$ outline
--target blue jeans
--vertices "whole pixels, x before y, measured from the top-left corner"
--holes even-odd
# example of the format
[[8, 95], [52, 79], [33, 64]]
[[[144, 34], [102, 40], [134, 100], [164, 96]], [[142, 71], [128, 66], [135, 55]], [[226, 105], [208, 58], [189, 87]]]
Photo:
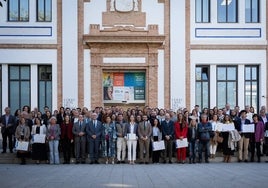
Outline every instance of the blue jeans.
[[195, 161], [196, 155], [196, 147], [197, 145], [196, 140], [191, 140], [189, 143], [189, 153], [190, 151], [189, 155], [189, 159]]
[[199, 160], [202, 161], [202, 157], [203, 147], [205, 150], [205, 160], [208, 161], [208, 158], [210, 150], [210, 141], [208, 140], [209, 141], [204, 141], [200, 140], [199, 143]]
[[49, 142], [50, 158], [50, 164], [57, 164], [61, 163], [59, 161], [59, 153], [58, 148], [59, 144], [59, 140], [52, 140], [50, 141]]

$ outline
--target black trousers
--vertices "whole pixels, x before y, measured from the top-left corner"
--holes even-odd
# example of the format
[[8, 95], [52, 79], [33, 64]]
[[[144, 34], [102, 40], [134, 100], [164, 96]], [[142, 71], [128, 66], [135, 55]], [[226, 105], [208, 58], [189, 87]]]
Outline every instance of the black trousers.
[[71, 140], [67, 138], [63, 138], [61, 143], [62, 145], [62, 150], [64, 158], [64, 162], [70, 162], [71, 154]]
[[3, 142], [3, 152], [6, 152], [7, 146], [7, 140], [8, 138], [9, 146], [10, 151], [14, 150], [13, 149], [12, 138], [12, 134], [8, 133], [9, 132], [4, 132], [3, 134], [2, 132]]
[[[159, 151], [153, 151], [152, 154], [152, 162], [155, 163], [159, 163], [159, 161], [161, 150], [157, 150]], [[153, 139], [154, 141], [158, 141], [158, 136], [154, 136]]]
[[257, 156], [258, 160], [260, 160], [261, 154], [261, 150], [260, 149], [261, 143], [259, 142], [250, 142], [251, 157], [251, 160], [253, 163], [255, 154], [255, 147], [257, 151]]

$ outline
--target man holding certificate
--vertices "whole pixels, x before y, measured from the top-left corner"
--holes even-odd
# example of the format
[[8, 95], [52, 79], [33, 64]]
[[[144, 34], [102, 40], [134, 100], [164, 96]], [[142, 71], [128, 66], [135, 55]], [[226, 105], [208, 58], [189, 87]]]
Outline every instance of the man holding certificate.
[[247, 112], [244, 110], [243, 109], [240, 113], [240, 117], [237, 122], [237, 130], [241, 136], [241, 138], [238, 143], [239, 149], [238, 154], [239, 152], [238, 158], [238, 162], [241, 162], [243, 159], [244, 156], [244, 162], [248, 162], [248, 151], [249, 141], [251, 133], [248, 132], [244, 129], [245, 125], [249, 125], [251, 120], [247, 119]]

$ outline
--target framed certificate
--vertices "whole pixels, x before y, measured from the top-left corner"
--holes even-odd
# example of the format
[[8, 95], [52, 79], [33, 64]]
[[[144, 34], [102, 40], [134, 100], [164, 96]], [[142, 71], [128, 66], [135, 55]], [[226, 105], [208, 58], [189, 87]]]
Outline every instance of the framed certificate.
[[255, 125], [253, 124], [242, 124], [241, 129], [242, 132], [245, 133], [254, 133], [255, 131]]
[[28, 151], [29, 146], [29, 142], [23, 141], [18, 141], [17, 144], [16, 150], [24, 151]]
[[182, 139], [177, 139], [176, 142], [176, 148], [181, 148], [188, 147], [188, 142], [187, 138], [183, 138], [185, 139], [180, 140]]
[[165, 149], [165, 145], [163, 140], [161, 141], [157, 141], [153, 142], [153, 151], [164, 150]]
[[46, 135], [42, 134], [35, 134], [33, 137], [33, 142], [36, 143], [45, 143], [45, 141]]
[[136, 140], [136, 134], [127, 134], [127, 140]]
[[228, 123], [230, 124], [222, 124], [222, 132], [226, 132], [233, 131], [235, 128], [233, 123]]

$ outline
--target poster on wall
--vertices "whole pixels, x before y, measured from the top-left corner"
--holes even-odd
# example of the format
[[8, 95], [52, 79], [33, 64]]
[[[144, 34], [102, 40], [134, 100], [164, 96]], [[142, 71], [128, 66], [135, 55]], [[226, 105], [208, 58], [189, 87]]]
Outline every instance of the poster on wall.
[[113, 102], [126, 102], [124, 101], [131, 102], [144, 101], [145, 99], [145, 73], [143, 72], [129, 72], [125, 73], [109, 72], [104, 72], [103, 75], [103, 96], [104, 102], [108, 103]]

